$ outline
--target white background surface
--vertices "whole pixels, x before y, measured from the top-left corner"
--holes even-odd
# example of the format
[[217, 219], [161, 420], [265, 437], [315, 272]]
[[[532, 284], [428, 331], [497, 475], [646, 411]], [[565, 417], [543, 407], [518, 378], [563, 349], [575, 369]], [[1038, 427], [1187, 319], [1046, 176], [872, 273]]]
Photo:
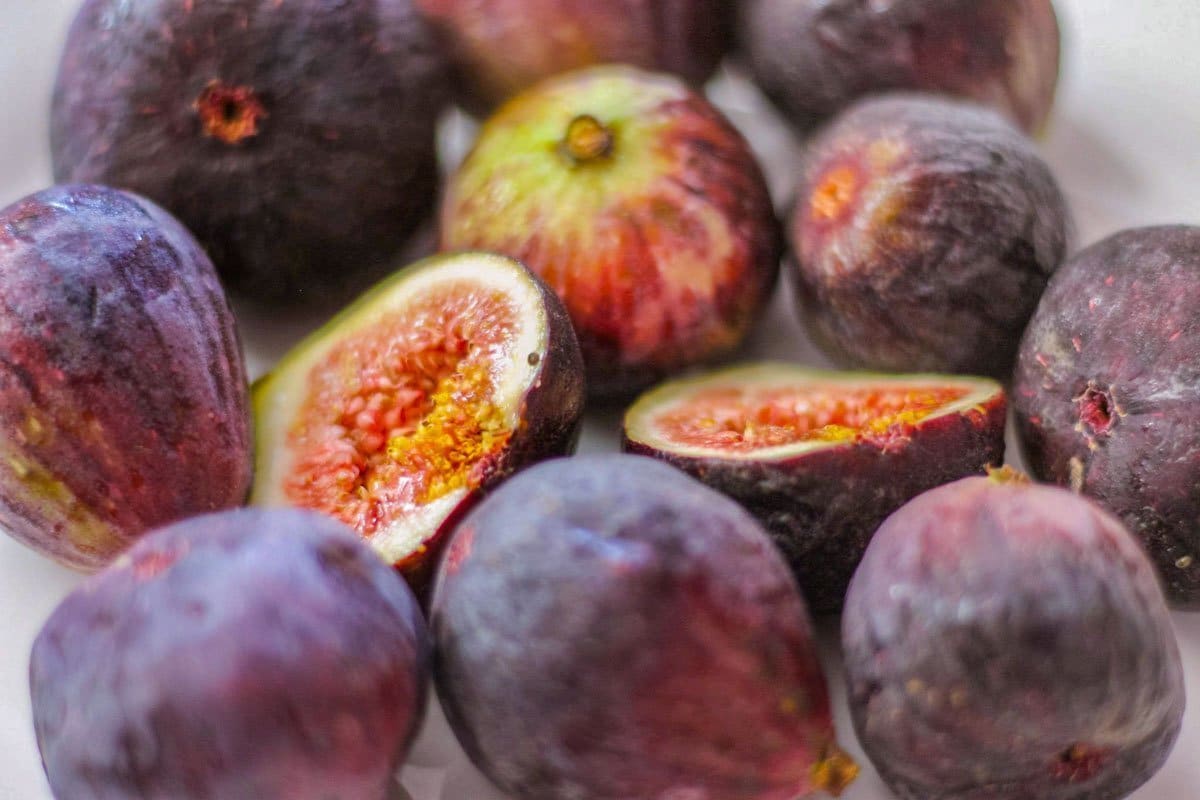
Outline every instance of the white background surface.
[[[1063, 80], [1056, 115], [1042, 147], [1074, 205], [1079, 244], [1087, 244], [1120, 228], [1159, 223], [1200, 223], [1200, 3], [1195, 0], [1058, 0], [1067, 40]], [[0, 207], [51, 182], [47, 140], [47, 106], [60, 44], [78, 0], [0, 0]], [[0, 535], [0, 800], [45, 800], [49, 797], [32, 734], [26, 672], [30, 643], [55, 605], [80, 579]], [[495, 800], [500, 797], [463, 759], [435, 708], [402, 779], [415, 800]], [[1183, 734], [1166, 769], [1134, 796], [1138, 800], [1194, 800], [1200, 796], [1200, 632], [1200, 615], [1174, 616], [1193, 694]], [[710, 91], [750, 137], [766, 161], [776, 194], [783, 200], [795, 175], [795, 144], [758, 96], [737, 80], [724, 75]], [[802, 336], [782, 295], [753, 339], [751, 355], [819, 362]], [[245, 319], [243, 329], [254, 374], [258, 375], [287, 344], [320, 320], [294, 320], [269, 330], [263, 321]], [[583, 445], [590, 450], [614, 448], [616, 418], [590, 418]], [[858, 756], [841, 698], [834, 651], [827, 648], [842, 741]], [[890, 796], [869, 769], [845, 796], [851, 800], [883, 800]], [[460, 123], [449, 133], [447, 153], [459, 152], [468, 133]], [[826, 640], [832, 640], [833, 625], [825, 624]]]

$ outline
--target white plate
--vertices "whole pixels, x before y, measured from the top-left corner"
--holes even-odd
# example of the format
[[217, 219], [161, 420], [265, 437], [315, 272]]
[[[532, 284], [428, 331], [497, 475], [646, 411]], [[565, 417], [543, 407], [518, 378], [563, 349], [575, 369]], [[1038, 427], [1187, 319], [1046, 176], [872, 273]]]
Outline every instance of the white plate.
[[[1079, 243], [1086, 244], [1123, 227], [1174, 222], [1200, 224], [1200, 7], [1194, 0], [1058, 0], [1067, 36], [1066, 64], [1057, 115], [1042, 148], [1066, 189], [1075, 211]], [[59, 48], [77, 0], [3, 0], [0, 21], [0, 206], [50, 183], [46, 125], [48, 99]], [[46, 800], [49, 796], [32, 733], [26, 675], [29, 647], [46, 616], [79, 579], [0, 535], [0, 800]], [[435, 708], [401, 780], [415, 800], [502, 800], [464, 759]], [[1188, 672], [1188, 686], [1198, 696], [1187, 714], [1183, 736], [1165, 769], [1133, 797], [1137, 800], [1195, 800], [1200, 790], [1200, 660], [1200, 615], [1174, 616]], [[712, 88], [712, 94], [751, 138], [767, 163], [778, 197], [785, 198], [794, 175], [795, 149], [787, 133], [761, 99], [742, 82], [726, 74]], [[750, 354], [821, 363], [793, 320], [782, 295], [755, 336]], [[300, 321], [270, 332], [260, 321], [246, 320], [244, 327], [252, 367], [257, 375], [292, 341], [319, 320]], [[606, 450], [615, 448], [615, 418], [589, 419], [584, 450]], [[851, 800], [886, 800], [890, 796], [870, 769], [845, 796]], [[832, 648], [827, 648], [842, 740], [859, 756], [845, 713]], [[460, 120], [448, 133], [447, 154], [459, 153], [470, 131]]]

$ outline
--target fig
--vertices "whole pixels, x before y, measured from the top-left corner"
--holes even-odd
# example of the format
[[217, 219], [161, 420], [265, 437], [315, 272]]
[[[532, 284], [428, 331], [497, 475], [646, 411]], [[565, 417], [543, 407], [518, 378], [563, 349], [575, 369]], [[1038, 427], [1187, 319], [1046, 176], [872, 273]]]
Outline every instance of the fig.
[[1200, 412], [1200, 227], [1168, 226], [1124, 231], [1087, 249], [1068, 261], [1051, 282], [1022, 342], [1014, 385], [1016, 417], [1027, 460], [1036, 476], [1083, 492], [1117, 515], [1145, 546], [1158, 567], [1169, 600], [1180, 608], [1200, 611], [1200, 430], [1195, 424]]
[[798, 304], [814, 339], [835, 358], [850, 365], [888, 370], [981, 374], [1008, 380], [1024, 329], [1052, 273], [1065, 258], [1070, 229], [1069, 212], [1055, 178], [1029, 141], [994, 112], [965, 103], [913, 95], [895, 95], [863, 101], [819, 133], [808, 154], [791, 223]]
[[329, 303], [344, 300], [392, 270], [396, 255], [432, 212], [438, 181], [434, 126], [448, 93], [447, 68], [432, 32], [407, 0], [227, 0], [217, 2], [86, 0], [70, 30], [54, 90], [51, 137], [55, 173], [61, 181], [106, 183], [142, 193], [174, 212], [202, 241], [230, 290], [263, 304]]
[[1152, 566], [1123, 524], [1090, 501], [1062, 489], [1021, 482], [1009, 469], [987, 478], [968, 478], [921, 495], [890, 517], [876, 534], [849, 589], [842, 630], [851, 712], [862, 745], [888, 786], [903, 800], [1118, 800], [1148, 780], [1165, 761], [1179, 733], [1185, 704], [1183, 670], [1165, 602]]
[[1005, 114], [1028, 133], [1042, 130], [1053, 107], [1060, 70], [1061, 32], [1052, 0], [889, 0], [880, 3], [857, 0], [743, 0], [738, 35], [754, 78], [767, 94], [792, 121], [805, 130], [867, 95], [893, 90], [908, 90], [951, 95], [990, 105]]
[[250, 488], [252, 460], [246, 374], [234, 319], [211, 262], [190, 234], [164, 210], [140, 197], [102, 186], [57, 186], [25, 198], [0, 211], [0, 525], [21, 542], [69, 567], [90, 572], [107, 564], [147, 530], [189, 516], [243, 504]]
[[522, 259], [560, 295], [568, 308], [583, 350], [590, 394], [601, 399], [624, 397], [685, 366], [723, 356], [740, 344], [771, 293], [780, 260], [780, 234], [763, 176], [744, 138], [712, 105], [675, 78], [609, 65], [551, 78], [509, 102], [484, 124], [473, 150], [450, 183], [443, 203], [441, 240], [445, 250], [480, 248]]
[[645, 69], [674, 73], [697, 87], [707, 81], [732, 43], [732, 4], [727, 0], [620, 0], [598, 3], [587, 0], [415, 0], [457, 63], [462, 100], [472, 110], [485, 111], [552, 75], [605, 63], [625, 63]]
[[734, 503], [665, 465], [646, 458], [611, 454], [544, 463], [521, 473], [478, 506], [455, 532], [439, 571], [430, 614], [438, 690], [449, 721], [471, 759], [504, 791], [523, 800], [627, 800], [631, 798], [717, 798], [724, 800], [790, 800], [823, 789], [836, 795], [854, 778], [857, 768], [836, 746], [824, 679], [804, 603], [787, 568], [756, 521]]
[[419, 606], [404, 581], [340, 523], [307, 511], [246, 509], [190, 519], [151, 534], [65, 600], [48, 621], [33, 646], [30, 677], [36, 735], [51, 788], [58, 798], [220, 800], [383, 800], [422, 719], [427, 688], [428, 638]]
[[254, 389], [258, 452], [253, 502], [268, 506], [296, 506], [326, 513], [351, 526], [420, 590], [431, 572], [443, 539], [466, 510], [485, 492], [518, 470], [538, 460], [570, 453], [577, 443], [585, 396], [582, 358], [565, 310], [555, 295], [519, 262], [493, 254], [466, 253], [433, 257], [414, 264], [382, 283], [289, 353]]
[[624, 415], [624, 450], [661, 459], [739, 502], [764, 525], [793, 570], [810, 608], [817, 614], [840, 612], [847, 586], [873, 534], [886, 517], [909, 500], [930, 488], [978, 473], [1003, 462], [1006, 397], [1000, 385], [988, 379], [922, 375], [894, 376], [814, 370], [794, 365], [767, 363], [741, 366], [667, 383], [643, 395]]

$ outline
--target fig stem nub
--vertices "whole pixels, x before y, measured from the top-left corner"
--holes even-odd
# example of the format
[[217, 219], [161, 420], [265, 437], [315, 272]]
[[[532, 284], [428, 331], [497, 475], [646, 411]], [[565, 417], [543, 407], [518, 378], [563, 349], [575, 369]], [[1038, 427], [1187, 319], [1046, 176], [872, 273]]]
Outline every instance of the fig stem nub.
[[989, 466], [987, 469], [988, 478], [994, 483], [1001, 484], [1025, 484], [1031, 482], [1029, 476], [1025, 473], [1009, 465], [1005, 465], [997, 468]]
[[569, 123], [562, 147], [565, 154], [574, 164], [582, 164], [608, 157], [613, 150], [614, 138], [612, 131], [592, 115], [584, 114], [576, 117]]
[[813, 788], [825, 792], [834, 797], [839, 797], [855, 780], [858, 776], [860, 769], [855, 761], [834, 744], [829, 749], [823, 758], [812, 766], [811, 780]]

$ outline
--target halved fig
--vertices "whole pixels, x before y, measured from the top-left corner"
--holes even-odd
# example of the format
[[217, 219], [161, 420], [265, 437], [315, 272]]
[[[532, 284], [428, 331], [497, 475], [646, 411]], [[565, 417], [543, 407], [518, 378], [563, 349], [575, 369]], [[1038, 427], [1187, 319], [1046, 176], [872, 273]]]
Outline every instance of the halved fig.
[[284, 357], [274, 372], [254, 386], [258, 452], [253, 502], [269, 506], [296, 506], [323, 512], [352, 526], [419, 589], [424, 586], [445, 533], [484, 492], [525, 465], [572, 451], [578, 438], [585, 393], [581, 352], [562, 301], [518, 261], [490, 254], [466, 253], [429, 258], [404, 269], [372, 290]]
[[841, 609], [849, 581], [872, 536], [884, 519], [908, 500], [933, 487], [984, 471], [1003, 461], [1006, 396], [1000, 384], [985, 378], [931, 375], [889, 375], [815, 370], [788, 364], [768, 363], [742, 366], [667, 383], [643, 395], [625, 414], [623, 449], [665, 460], [741, 503], [762, 521], [791, 565], [814, 613], [834, 613]]

